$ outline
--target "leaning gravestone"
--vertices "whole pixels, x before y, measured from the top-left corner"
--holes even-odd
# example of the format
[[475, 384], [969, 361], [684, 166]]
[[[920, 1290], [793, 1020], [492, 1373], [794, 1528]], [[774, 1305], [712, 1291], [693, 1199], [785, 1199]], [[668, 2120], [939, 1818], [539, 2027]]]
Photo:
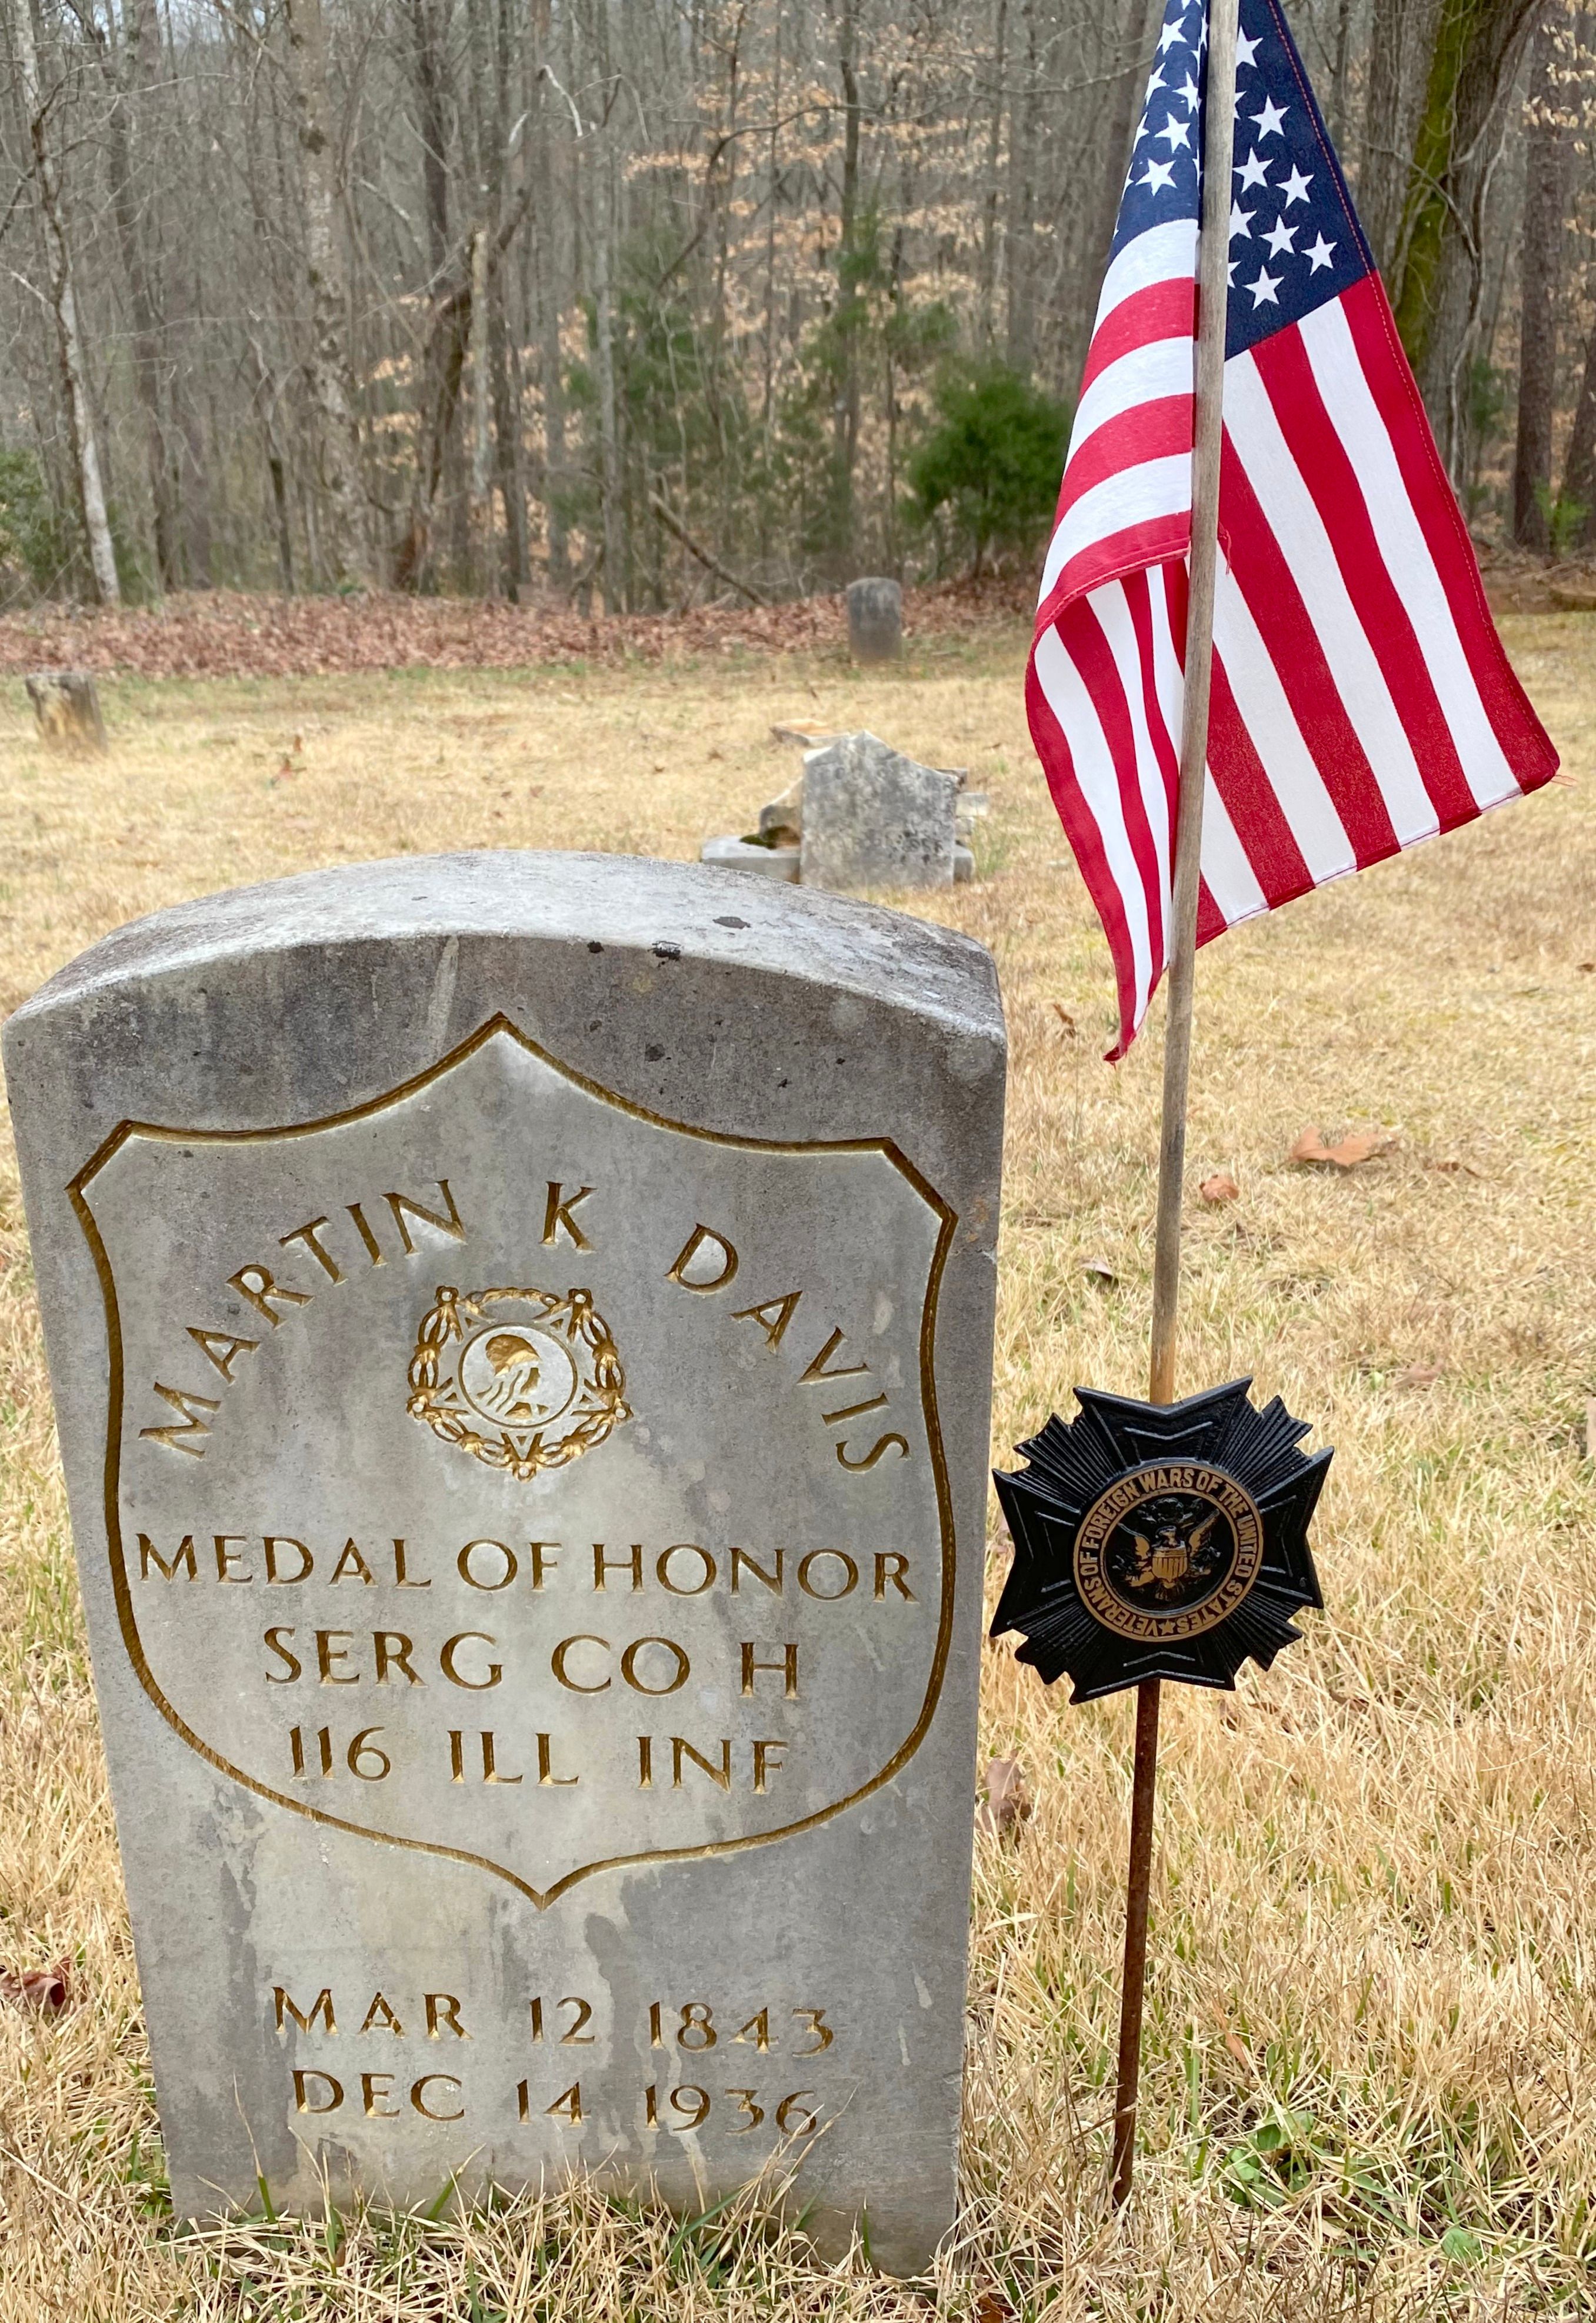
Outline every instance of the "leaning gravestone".
[[847, 734], [806, 754], [803, 763], [801, 859], [802, 884], [840, 892], [875, 887], [909, 889], [952, 885], [956, 871], [958, 776], [915, 763], [868, 731]]
[[697, 2211], [763, 2171], [832, 2245], [863, 2217], [879, 2263], [918, 2268], [951, 2219], [959, 2103], [1004, 1044], [992, 961], [968, 939], [888, 914], [730, 875], [615, 858], [503, 854], [349, 867], [182, 906], [115, 932], [63, 971], [10, 1021], [5, 1052], [174, 2199], [183, 2215], [371, 2196], [406, 2206], [583, 2172]]

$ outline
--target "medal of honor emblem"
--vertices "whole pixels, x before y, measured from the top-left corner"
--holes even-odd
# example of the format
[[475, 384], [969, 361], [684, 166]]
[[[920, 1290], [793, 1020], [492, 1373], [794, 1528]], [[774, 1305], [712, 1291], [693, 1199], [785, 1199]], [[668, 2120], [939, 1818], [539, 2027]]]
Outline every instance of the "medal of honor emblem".
[[468, 1293], [445, 1284], [420, 1324], [409, 1367], [409, 1411], [447, 1443], [525, 1482], [547, 1468], [564, 1466], [602, 1441], [631, 1415], [624, 1400], [625, 1376], [615, 1342], [587, 1290], [574, 1289], [563, 1295], [535, 1289], [500, 1288]]
[[1019, 1449], [1028, 1466], [994, 1478], [1016, 1553], [991, 1632], [1023, 1631], [1019, 1656], [1050, 1683], [1068, 1672], [1080, 1703], [1157, 1677], [1228, 1689], [1249, 1656], [1264, 1666], [1299, 1635], [1289, 1617], [1301, 1607], [1322, 1603], [1306, 1531], [1332, 1454], [1306, 1456], [1297, 1447], [1308, 1428], [1277, 1400], [1259, 1411], [1243, 1380], [1163, 1407], [1079, 1389], [1080, 1416], [1070, 1424], [1055, 1418]]

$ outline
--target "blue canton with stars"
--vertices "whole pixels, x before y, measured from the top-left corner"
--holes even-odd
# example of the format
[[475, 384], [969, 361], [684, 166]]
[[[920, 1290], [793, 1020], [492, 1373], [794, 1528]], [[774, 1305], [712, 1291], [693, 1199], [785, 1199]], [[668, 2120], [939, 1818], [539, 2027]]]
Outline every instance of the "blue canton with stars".
[[[1232, 357], [1341, 295], [1374, 267], [1302, 63], [1276, 0], [1242, 0], [1235, 118], [1226, 355]], [[1206, 84], [1206, 7], [1203, 0], [1169, 0], [1113, 244], [1113, 253], [1151, 227], [1199, 215], [1203, 90]]]

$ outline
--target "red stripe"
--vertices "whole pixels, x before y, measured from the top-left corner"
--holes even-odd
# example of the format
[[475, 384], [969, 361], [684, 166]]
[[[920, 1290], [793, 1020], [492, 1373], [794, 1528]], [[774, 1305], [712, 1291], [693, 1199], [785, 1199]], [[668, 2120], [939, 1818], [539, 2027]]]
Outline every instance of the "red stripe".
[[1209, 770], [1235, 831], [1237, 838], [1270, 907], [1310, 890], [1315, 884], [1234, 696], [1220, 653], [1216, 648], [1213, 659], [1208, 760]]
[[1093, 542], [1071, 558], [1059, 574], [1037, 615], [1036, 634], [1054, 624], [1072, 601], [1087, 592], [1149, 567], [1186, 555], [1189, 545], [1189, 512], [1179, 512], [1133, 525]]
[[[1066, 622], [1058, 625], [1060, 640], [1083, 680], [1105, 735], [1114, 769], [1122, 815], [1145, 903], [1151, 967], [1150, 991], [1155, 985], [1165, 957], [1160, 873], [1156, 848], [1148, 821], [1139, 775], [1135, 732], [1124, 684], [1096, 604], [1088, 599], [1071, 607]], [[1129, 576], [1122, 585], [1122, 597], [1127, 607], [1137, 592], [1146, 613], [1146, 577], [1144, 572]]]
[[1229, 923], [1225, 919], [1205, 879], [1200, 881], [1197, 932], [1197, 943], [1199, 948], [1225, 932]]
[[1109, 869], [1095, 820], [1086, 806], [1074, 773], [1072, 755], [1037, 675], [1033, 650], [1026, 671], [1026, 702], [1030, 730], [1058, 813], [1107, 939], [1115, 976], [1120, 1020], [1119, 1041], [1107, 1053], [1110, 1061], [1124, 1056], [1134, 1036], [1135, 974], [1133, 944], [1119, 889]]
[[1343, 293], [1343, 308], [1371, 393], [1390, 435], [1409, 498], [1445, 592], [1458, 634], [1493, 729], [1521, 787], [1528, 792], [1548, 780], [1557, 768], [1557, 756], [1500, 646], [1483, 592], [1473, 550], [1447, 480], [1379, 276], [1371, 273]]
[[[1137, 644], [1142, 682], [1142, 708], [1155, 762], [1164, 794], [1166, 854], [1171, 863], [1179, 789], [1179, 759], [1177, 748], [1169, 732], [1157, 688], [1151, 574], [1146, 572], [1124, 585]], [[1150, 892], [1158, 897], [1160, 934], [1153, 947], [1154, 959], [1165, 957], [1160, 886]]]
[[1061, 484], [1056, 523], [1062, 521], [1067, 512], [1086, 491], [1113, 477], [1126, 474], [1145, 462], [1192, 451], [1194, 397], [1157, 398], [1128, 408], [1097, 427], [1070, 456]]
[[1399, 846], [1371, 767], [1345, 709], [1311, 619], [1279, 541], [1267, 522], [1226, 428], [1222, 465], [1220, 529], [1227, 558], [1307, 744], [1347, 833], [1360, 868], [1393, 853]]
[[1197, 293], [1195, 277], [1183, 275], [1155, 282], [1123, 299], [1096, 327], [1091, 340], [1080, 388], [1082, 396], [1103, 371], [1129, 353], [1161, 338], [1195, 337]]
[[1480, 813], [1408, 614], [1382, 556], [1355, 469], [1327, 413], [1298, 326], [1273, 334], [1253, 349], [1253, 361], [1292, 458], [1324, 524], [1357, 618], [1378, 662], [1442, 829], [1454, 828]]

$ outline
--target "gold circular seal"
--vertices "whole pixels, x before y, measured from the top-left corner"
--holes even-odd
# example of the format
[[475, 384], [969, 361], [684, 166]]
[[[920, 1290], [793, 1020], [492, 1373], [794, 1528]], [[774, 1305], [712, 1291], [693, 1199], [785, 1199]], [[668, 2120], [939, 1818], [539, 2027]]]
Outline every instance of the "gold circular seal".
[[1263, 1557], [1262, 1520], [1252, 1499], [1232, 1475], [1201, 1462], [1156, 1461], [1124, 1474], [1096, 1500], [1080, 1525], [1074, 1548], [1074, 1577], [1082, 1600], [1097, 1622], [1119, 1635], [1144, 1643], [1194, 1638], [1216, 1626], [1237, 1610], [1253, 1586]]

